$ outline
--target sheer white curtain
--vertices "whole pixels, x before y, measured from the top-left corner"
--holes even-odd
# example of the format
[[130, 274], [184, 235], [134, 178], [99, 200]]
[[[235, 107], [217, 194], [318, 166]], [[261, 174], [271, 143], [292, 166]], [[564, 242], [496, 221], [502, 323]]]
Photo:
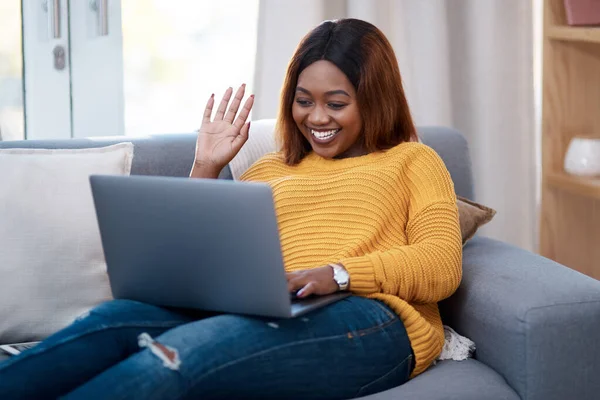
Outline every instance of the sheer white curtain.
[[453, 127], [464, 133], [470, 143], [477, 200], [496, 209], [498, 213], [494, 220], [482, 230], [488, 236], [503, 240], [533, 251], [537, 242], [536, 195], [536, 150], [534, 130], [533, 53], [533, 23], [531, 2], [520, 0], [455, 0], [451, 1], [417, 0], [307, 0], [295, 2], [262, 0], [260, 5], [258, 49], [255, 82], [257, 104], [253, 113], [253, 119], [276, 117], [280, 89], [289, 59], [302, 36], [322, 20], [345, 17], [361, 18], [373, 23], [383, 31], [394, 46], [402, 74], [409, 103], [417, 125], [440, 125]]

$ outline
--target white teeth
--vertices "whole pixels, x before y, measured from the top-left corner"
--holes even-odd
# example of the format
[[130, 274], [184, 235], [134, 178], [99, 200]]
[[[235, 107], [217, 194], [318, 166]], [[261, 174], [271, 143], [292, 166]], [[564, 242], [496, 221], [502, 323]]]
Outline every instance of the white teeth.
[[326, 131], [320, 131], [312, 130], [311, 128], [311, 134], [317, 138], [321, 140], [327, 139], [333, 137], [338, 131], [339, 133], [339, 129], [337, 129]]

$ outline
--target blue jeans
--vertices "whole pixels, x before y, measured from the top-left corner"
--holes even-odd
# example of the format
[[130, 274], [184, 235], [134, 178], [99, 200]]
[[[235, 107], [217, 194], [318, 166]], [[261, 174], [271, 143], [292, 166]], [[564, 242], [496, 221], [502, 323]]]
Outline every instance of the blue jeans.
[[167, 309], [128, 300], [116, 300], [102, 304], [63, 330], [53, 335], [36, 347], [0, 364], [0, 399], [38, 399], [64, 397], [64, 399], [213, 399], [225, 398], [346, 399], [370, 394], [397, 386], [407, 381], [412, 370], [413, 355], [404, 325], [395, 313], [379, 301], [353, 296], [298, 318], [281, 320], [226, 314], [201, 315], [188, 311]]

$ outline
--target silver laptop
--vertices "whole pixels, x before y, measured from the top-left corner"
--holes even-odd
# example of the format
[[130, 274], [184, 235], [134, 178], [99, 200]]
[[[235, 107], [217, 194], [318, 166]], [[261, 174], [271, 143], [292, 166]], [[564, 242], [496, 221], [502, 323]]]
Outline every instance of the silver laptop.
[[138, 176], [91, 176], [90, 180], [113, 297], [141, 301], [156, 305], [283, 318], [295, 317], [348, 296], [346, 291], [327, 296], [315, 296], [304, 299], [293, 299], [288, 291], [271, 188], [266, 184], [229, 181], [225, 180]]

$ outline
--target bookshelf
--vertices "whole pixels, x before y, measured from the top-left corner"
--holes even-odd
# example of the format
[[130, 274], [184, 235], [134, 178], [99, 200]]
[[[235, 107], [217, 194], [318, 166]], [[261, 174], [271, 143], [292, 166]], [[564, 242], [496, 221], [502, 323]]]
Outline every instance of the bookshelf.
[[542, 128], [542, 196], [540, 226], [540, 253], [565, 265], [600, 280], [600, 179], [578, 177], [567, 174], [563, 168], [565, 154], [572, 138], [577, 136], [600, 137], [600, 27], [575, 27], [567, 25], [563, 0], [545, 0], [544, 4]]

